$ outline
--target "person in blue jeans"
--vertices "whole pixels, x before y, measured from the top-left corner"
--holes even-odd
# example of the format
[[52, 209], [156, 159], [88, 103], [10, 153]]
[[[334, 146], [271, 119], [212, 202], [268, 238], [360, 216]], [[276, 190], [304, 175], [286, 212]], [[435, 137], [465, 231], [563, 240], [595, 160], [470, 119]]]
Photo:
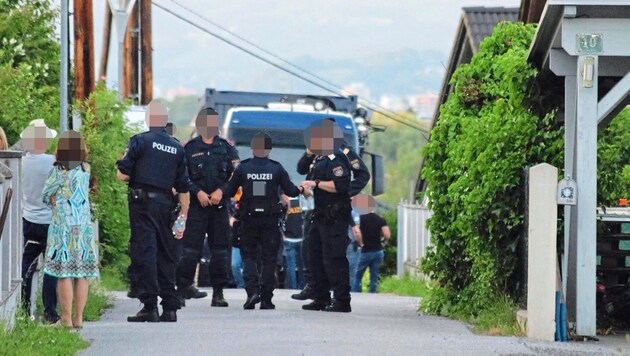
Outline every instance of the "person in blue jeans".
[[302, 289], [304, 286], [304, 268], [301, 256], [301, 249], [303, 237], [303, 218], [299, 198], [290, 198], [283, 194], [282, 201], [287, 209], [282, 231], [283, 231], [283, 245], [286, 258], [286, 279], [285, 288], [292, 289]]
[[[236, 288], [243, 289], [245, 286], [243, 275], [243, 263], [239, 246], [240, 246], [240, 221], [236, 219], [238, 207], [238, 205], [234, 202], [230, 204], [231, 212], [229, 221], [231, 229], [232, 246], [231, 257], [231, 267], [232, 275]], [[240, 194], [236, 195], [240, 198]]]
[[382, 217], [372, 212], [376, 206], [374, 198], [368, 195], [359, 195], [353, 198], [353, 207], [363, 214], [360, 217], [360, 227], [363, 243], [355, 280], [352, 286], [352, 292], [362, 292], [362, 279], [366, 269], [370, 269], [370, 282], [368, 291], [371, 293], [376, 293], [378, 289], [379, 273], [384, 257], [383, 246], [381, 242], [381, 235], [387, 240], [390, 240], [391, 234], [386, 222]]
[[349, 266], [349, 284], [351, 287], [354, 285], [354, 281], [356, 277], [359, 262], [361, 255], [361, 251], [360, 249], [363, 244], [362, 241], [360, 229], [360, 214], [353, 208], [351, 212], [352, 216], [351, 224], [348, 230], [348, 234], [350, 241], [347, 248], [346, 252], [346, 256], [348, 260]]

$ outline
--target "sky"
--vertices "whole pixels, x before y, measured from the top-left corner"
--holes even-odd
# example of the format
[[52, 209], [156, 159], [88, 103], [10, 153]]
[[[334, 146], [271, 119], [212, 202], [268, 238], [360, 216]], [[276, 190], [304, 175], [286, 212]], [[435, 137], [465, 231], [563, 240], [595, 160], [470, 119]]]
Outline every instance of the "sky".
[[[306, 1], [284, 0], [238, 0], [228, 1], [206, 0], [177, 0], [187, 7], [266, 49], [290, 61], [313, 66], [326, 64], [327, 70], [318, 74], [325, 75], [328, 80], [335, 81], [335, 64], [351, 61], [360, 62], [366, 58], [378, 58], [382, 60], [406, 50], [415, 50], [422, 56], [432, 56], [442, 64], [447, 62], [461, 13], [461, 8], [468, 6], [496, 6], [519, 7], [520, 0], [455, 0], [310, 0]], [[153, 50], [154, 92], [156, 97], [180, 94], [201, 94], [206, 87], [214, 87], [220, 90], [262, 90], [285, 91], [297, 86], [300, 81], [232, 47], [153, 6]], [[107, 0], [94, 0], [95, 58], [100, 59], [105, 4]], [[175, 5], [171, 0], [153, 0], [212, 30], [226, 34]], [[113, 36], [110, 54], [108, 83], [113, 86], [116, 78], [117, 48]], [[343, 86], [353, 83], [337, 83]], [[307, 68], [317, 72], [318, 68]]]

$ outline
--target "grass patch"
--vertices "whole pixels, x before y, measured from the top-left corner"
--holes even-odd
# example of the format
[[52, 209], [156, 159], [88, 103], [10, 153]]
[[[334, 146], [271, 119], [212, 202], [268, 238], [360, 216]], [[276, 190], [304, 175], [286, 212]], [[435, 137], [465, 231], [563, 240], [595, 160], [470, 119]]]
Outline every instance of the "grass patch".
[[73, 355], [90, 345], [88, 342], [81, 339], [80, 334], [76, 332], [72, 332], [68, 329], [61, 327], [55, 327], [45, 326], [33, 321], [22, 314], [18, 316], [14, 329], [10, 332], [6, 333], [2, 331], [4, 328], [0, 326], [0, 354], [9, 356], [28, 355], [38, 356], [59, 355]]
[[408, 296], [423, 297], [427, 295], [429, 288], [425, 281], [411, 278], [408, 274], [399, 279], [397, 276], [388, 276], [383, 278], [380, 283], [379, 290], [380, 293], [390, 293], [403, 296]]
[[522, 334], [516, 320], [516, 314], [518, 307], [510, 297], [506, 296], [498, 296], [483, 308], [473, 315], [468, 313], [460, 313], [456, 312], [451, 315], [444, 315], [446, 316], [464, 321], [472, 325], [473, 332], [480, 334], [492, 336], [522, 336]]
[[128, 284], [120, 268], [112, 267], [105, 267], [100, 270], [100, 284], [103, 289], [110, 291], [126, 291], [128, 288]]
[[84, 311], [84, 321], [98, 321], [106, 309], [111, 307], [112, 305], [110, 297], [103, 289], [102, 285], [94, 283], [90, 285], [88, 293], [88, 297], [86, 305]]

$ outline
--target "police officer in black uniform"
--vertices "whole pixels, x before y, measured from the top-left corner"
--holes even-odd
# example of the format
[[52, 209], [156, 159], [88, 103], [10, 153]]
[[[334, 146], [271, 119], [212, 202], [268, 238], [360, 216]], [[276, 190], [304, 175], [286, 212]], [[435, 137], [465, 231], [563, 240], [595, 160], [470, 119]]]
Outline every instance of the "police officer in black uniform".
[[[351, 173], [351, 180], [349, 192], [351, 197], [360, 193], [365, 187], [370, 179], [370, 174], [368, 168], [358, 154], [344, 141], [338, 149], [338, 153], [341, 157], [345, 156], [350, 165]], [[307, 150], [298, 162], [297, 167], [298, 174], [307, 175], [306, 180], [312, 180], [311, 172], [316, 155], [307, 148]], [[301, 254], [306, 267], [309, 267], [308, 242], [308, 232], [310, 228], [310, 212], [305, 214], [304, 237]], [[305, 274], [306, 285], [301, 292], [290, 296], [294, 299], [299, 300], [313, 299], [313, 290], [310, 281], [311, 272], [307, 270]], [[350, 224], [354, 225], [354, 220], [350, 217]], [[324, 119], [334, 123], [335, 119]]]
[[[279, 220], [281, 213], [281, 207], [279, 203], [279, 189], [281, 188], [286, 195], [295, 197], [305, 190], [296, 186], [291, 182], [288, 174], [281, 164], [268, 158], [272, 146], [271, 137], [264, 133], [256, 133], [251, 142], [254, 157], [243, 161], [236, 169], [225, 191], [225, 196], [232, 197], [240, 186], [243, 190], [239, 204], [239, 212], [242, 223], [242, 235], [240, 245], [243, 262], [243, 270], [247, 299], [244, 305], [244, 309], [254, 309], [257, 303], [261, 302], [260, 309], [275, 309], [275, 305], [271, 301], [275, 284], [275, 265], [281, 239], [281, 234], [279, 228]], [[262, 270], [260, 275], [257, 266], [257, 259], [259, 252], [262, 263]]]
[[186, 157], [190, 179], [191, 204], [183, 244], [183, 251], [177, 273], [177, 282], [178, 292], [185, 298], [201, 298], [208, 295], [193, 286], [195, 271], [202, 255], [203, 243], [206, 233], [211, 254], [210, 269], [211, 284], [213, 288], [212, 306], [227, 307], [228, 303], [224, 300], [223, 289], [228, 282], [227, 269], [227, 258], [229, 242], [229, 225], [228, 202], [223, 195], [223, 191], [235, 167], [240, 162], [237, 151], [231, 143], [218, 136], [218, 128], [219, 122], [218, 113], [210, 107], [200, 110], [196, 118], [196, 125], [198, 136], [188, 142], [185, 146]]
[[[338, 151], [343, 141], [343, 134], [340, 128], [333, 122], [329, 120], [323, 120], [310, 128], [309, 147], [311, 151], [318, 155], [315, 159], [313, 167], [309, 176], [312, 180], [303, 181], [302, 186], [306, 189], [313, 189], [315, 203], [308, 240], [309, 262], [313, 292], [313, 302], [302, 306], [306, 310], [323, 310], [333, 312], [351, 312], [350, 301], [349, 268], [346, 252], [348, 241], [347, 233], [349, 224], [351, 208], [350, 201], [350, 165], [346, 157]], [[330, 293], [332, 288], [334, 296], [334, 300], [331, 304]]]
[[[182, 209], [181, 213], [184, 218], [188, 210], [189, 186], [183, 147], [164, 130], [168, 117], [166, 107], [154, 100], [147, 107], [147, 124], [151, 130], [131, 137], [124, 157], [117, 161], [119, 179], [129, 182], [129, 210], [131, 233], [130, 246], [129, 250], [133, 268], [131, 283], [144, 306], [136, 315], [127, 317], [129, 322], [140, 322], [177, 321], [176, 310], [182, 306], [175, 289], [175, 274], [177, 263], [178, 240], [182, 238], [183, 230], [173, 236], [171, 228], [172, 188], [179, 192]], [[163, 313], [159, 317], [157, 307], [157, 299], [158, 295], [162, 298]]]

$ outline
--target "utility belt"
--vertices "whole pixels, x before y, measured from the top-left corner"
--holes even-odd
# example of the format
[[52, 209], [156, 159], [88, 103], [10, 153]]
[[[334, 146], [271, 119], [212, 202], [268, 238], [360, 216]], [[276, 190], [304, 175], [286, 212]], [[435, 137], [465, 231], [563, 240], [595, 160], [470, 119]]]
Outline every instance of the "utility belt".
[[172, 194], [163, 193], [155, 192], [149, 192], [141, 188], [129, 188], [127, 193], [129, 202], [136, 203], [144, 203], [148, 201], [148, 199], [167, 199], [172, 200], [174, 199]]
[[281, 214], [282, 208], [280, 204], [272, 201], [266, 200], [253, 200], [245, 203], [241, 201], [240, 206], [241, 214], [246, 216], [265, 217], [279, 217]]
[[326, 205], [323, 207], [317, 207], [312, 211], [311, 218], [312, 220], [319, 219], [324, 219], [329, 222], [336, 222], [342, 219], [347, 219], [351, 213], [352, 208], [350, 202], [339, 201], [335, 201]]

